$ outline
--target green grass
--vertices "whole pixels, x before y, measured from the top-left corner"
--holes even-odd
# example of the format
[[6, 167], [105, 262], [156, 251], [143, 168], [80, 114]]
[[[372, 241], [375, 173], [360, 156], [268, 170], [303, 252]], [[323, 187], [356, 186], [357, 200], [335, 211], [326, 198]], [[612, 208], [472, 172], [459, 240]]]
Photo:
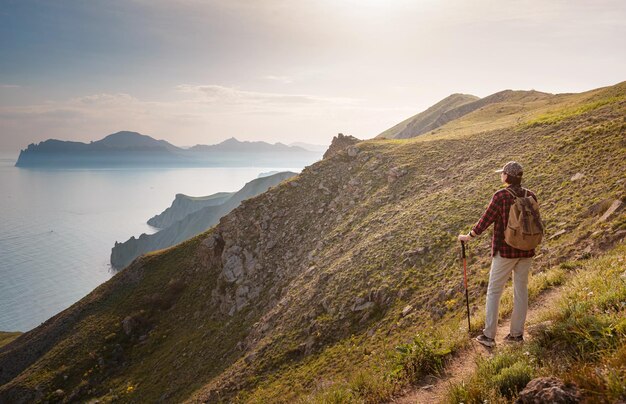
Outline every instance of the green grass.
[[18, 337], [23, 333], [19, 332], [4, 332], [0, 331], [0, 347], [6, 345]]
[[534, 371], [528, 356], [519, 350], [509, 349], [498, 352], [492, 359], [478, 359], [477, 370], [470, 380], [450, 387], [447, 400], [452, 403], [461, 403], [508, 402], [532, 379]]
[[562, 109], [543, 114], [525, 123], [526, 125], [530, 126], [551, 125], [587, 112], [592, 111], [605, 105], [622, 101], [626, 98], [622, 95], [607, 98], [592, 102], [583, 105], [570, 108]]

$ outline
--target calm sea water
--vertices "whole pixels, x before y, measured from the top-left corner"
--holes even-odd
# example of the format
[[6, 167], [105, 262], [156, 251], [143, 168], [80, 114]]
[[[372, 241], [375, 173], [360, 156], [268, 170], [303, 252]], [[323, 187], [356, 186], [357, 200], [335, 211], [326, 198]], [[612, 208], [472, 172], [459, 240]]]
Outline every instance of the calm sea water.
[[145, 223], [148, 219], [171, 205], [176, 193], [201, 196], [223, 191], [235, 191], [264, 171], [289, 170], [298, 172], [302, 168], [202, 168], [162, 169], [50, 170], [14, 168], [17, 154], [0, 154], [0, 331], [27, 331], [79, 300], [113, 275], [109, 262], [110, 251], [115, 241], [124, 241], [133, 236], [157, 231]]

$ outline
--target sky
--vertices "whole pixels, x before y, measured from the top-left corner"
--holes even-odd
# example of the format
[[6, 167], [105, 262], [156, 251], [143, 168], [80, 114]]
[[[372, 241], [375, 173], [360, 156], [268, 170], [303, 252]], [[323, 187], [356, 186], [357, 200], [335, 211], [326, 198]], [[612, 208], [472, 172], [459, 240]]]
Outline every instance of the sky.
[[622, 0], [245, 0], [0, 0], [0, 151], [14, 151], [50, 138], [89, 142], [121, 130], [135, 131], [182, 146], [217, 143], [231, 137], [272, 142], [327, 144], [340, 131], [366, 140], [455, 92], [484, 96], [506, 89], [546, 91], [552, 93], [579, 92], [626, 81], [626, 2]]

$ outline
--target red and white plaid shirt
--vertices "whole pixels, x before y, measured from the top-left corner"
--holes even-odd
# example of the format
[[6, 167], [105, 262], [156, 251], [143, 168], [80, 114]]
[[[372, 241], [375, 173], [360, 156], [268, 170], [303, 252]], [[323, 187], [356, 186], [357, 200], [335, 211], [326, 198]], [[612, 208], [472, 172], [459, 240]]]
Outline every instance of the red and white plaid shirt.
[[[494, 194], [488, 207], [478, 222], [472, 229], [476, 235], [480, 235], [493, 223], [494, 225], [491, 256], [495, 256], [498, 251], [503, 258], [521, 258], [532, 257], [536, 254], [534, 250], [525, 251], [514, 248], [505, 243], [504, 232], [508, 223], [508, 219], [510, 206], [514, 203], [514, 198], [505, 188], [498, 191]], [[512, 191], [519, 196], [523, 196], [525, 190], [520, 186], [509, 185], [508, 189]], [[536, 196], [532, 191], [528, 190], [528, 194], [537, 200]]]

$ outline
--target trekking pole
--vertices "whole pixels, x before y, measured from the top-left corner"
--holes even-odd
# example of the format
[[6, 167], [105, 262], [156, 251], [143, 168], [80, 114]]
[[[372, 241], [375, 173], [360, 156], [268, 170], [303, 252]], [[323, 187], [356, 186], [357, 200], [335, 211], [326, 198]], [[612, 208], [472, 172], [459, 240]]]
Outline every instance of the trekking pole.
[[462, 252], [463, 267], [464, 273], [464, 278], [465, 294], [467, 311], [468, 329], [468, 333], [471, 333], [470, 316], [469, 301], [468, 294], [467, 271], [467, 264], [465, 246], [465, 242], [461, 240]]

